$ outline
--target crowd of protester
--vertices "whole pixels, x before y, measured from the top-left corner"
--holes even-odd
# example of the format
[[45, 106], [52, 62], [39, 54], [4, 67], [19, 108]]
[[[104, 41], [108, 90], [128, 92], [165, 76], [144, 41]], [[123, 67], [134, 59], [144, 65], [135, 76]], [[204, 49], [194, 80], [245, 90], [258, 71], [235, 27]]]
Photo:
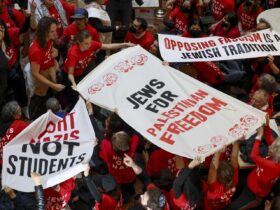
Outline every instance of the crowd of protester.
[[[1, 186], [0, 197], [0, 210], [27, 210], [31, 209], [64, 210], [117, 210], [128, 209], [165, 210], [183, 210], [258, 209], [275, 210], [280, 208], [280, 140], [269, 125], [269, 120], [273, 119], [280, 124], [280, 89], [278, 83], [280, 79], [280, 56], [267, 55], [267, 57], [216, 62], [170, 63], [163, 61], [163, 65], [168, 65], [248, 104], [267, 113], [267, 121], [256, 133], [247, 140], [243, 138], [217, 152], [204, 160], [198, 157], [192, 160], [172, 154], [154, 145], [127, 124], [116, 114], [88, 102], [86, 103], [90, 119], [98, 141], [90, 161], [85, 166], [84, 172], [53, 187], [46, 189], [42, 188], [40, 174], [35, 172], [30, 176], [34, 183], [35, 193], [26, 193], [17, 191], [7, 186]], [[124, 48], [139, 45], [161, 59], [157, 38], [157, 34], [151, 32], [152, 23], [141, 17], [135, 17], [131, 0], [90, 0], [70, 2], [63, 0], [0, 0], [0, 107], [1, 111], [0, 122], [0, 168], [3, 163], [3, 147], [32, 122], [50, 109], [59, 117], [64, 117], [71, 111], [78, 99], [77, 84], [90, 72], [110, 55]], [[199, 38], [211, 36], [220, 36], [228, 38], [237, 38], [252, 32], [271, 28], [270, 23], [261, 18], [257, 24], [257, 17], [262, 11], [280, 7], [280, 0], [167, 0], [164, 5], [167, 13], [162, 20], [163, 30], [155, 30], [159, 33], [170, 34], [190, 38]], [[97, 9], [103, 18], [99, 18], [90, 12], [92, 8]], [[241, 167], [240, 162], [250, 167]]]

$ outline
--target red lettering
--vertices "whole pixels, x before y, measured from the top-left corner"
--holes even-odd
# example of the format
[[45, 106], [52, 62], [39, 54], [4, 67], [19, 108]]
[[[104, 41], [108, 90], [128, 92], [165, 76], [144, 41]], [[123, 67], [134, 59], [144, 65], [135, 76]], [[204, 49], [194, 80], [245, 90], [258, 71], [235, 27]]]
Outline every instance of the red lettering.
[[155, 137], [157, 136], [156, 131], [154, 128], [150, 128], [146, 130], [148, 131], [147, 132]]
[[173, 145], [175, 141], [173, 140], [172, 139], [172, 135], [170, 134], [167, 133], [169, 132], [164, 132], [164, 133], [160, 138], [161, 141], [163, 141], [168, 144]]

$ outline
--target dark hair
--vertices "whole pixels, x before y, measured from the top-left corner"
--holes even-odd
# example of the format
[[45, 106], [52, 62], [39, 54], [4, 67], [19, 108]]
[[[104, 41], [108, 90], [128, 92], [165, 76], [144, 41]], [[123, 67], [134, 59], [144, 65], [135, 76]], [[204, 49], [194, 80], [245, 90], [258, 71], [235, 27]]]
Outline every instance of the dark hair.
[[200, 207], [202, 202], [202, 186], [201, 177], [197, 168], [195, 168], [191, 170], [189, 176], [186, 180], [185, 184], [184, 185], [183, 191], [187, 198], [189, 202], [190, 206]]
[[231, 28], [235, 27], [238, 23], [238, 17], [236, 13], [230, 12], [231, 13], [227, 13], [226, 16], [227, 19], [230, 24], [230, 28]]
[[260, 18], [259, 21], [259, 23], [263, 23], [266, 24], [266, 28], [271, 28], [271, 24], [266, 20], [264, 18]]
[[140, 28], [143, 28], [141, 29], [146, 30], [148, 26], [148, 25], [147, 21], [143, 18], [137, 17], [136, 19], [139, 23], [140, 21]]
[[40, 19], [37, 27], [36, 36], [38, 43], [41, 48], [46, 48], [47, 44], [47, 36], [50, 30], [52, 24], [57, 24], [57, 22], [54, 18], [45, 16]]
[[170, 170], [166, 168], [167, 169], [163, 169], [159, 172], [159, 176], [158, 178], [155, 182], [155, 185], [161, 189], [166, 191], [170, 191], [172, 189], [174, 178]]
[[112, 138], [113, 134], [119, 131], [125, 131], [128, 135], [132, 136], [132, 135], [134, 132], [134, 130], [126, 123], [115, 113], [109, 117], [109, 122], [108, 129], [106, 135], [107, 138], [110, 139]]
[[229, 189], [233, 187], [234, 169], [230, 162], [228, 161], [223, 161], [225, 160], [221, 161], [220, 160], [219, 166], [217, 170], [217, 177], [218, 181], [222, 184], [227, 188]]
[[192, 169], [188, 168], [185, 168], [181, 170], [179, 174], [176, 178], [173, 184], [174, 198], [179, 198], [182, 194], [183, 193], [187, 199], [191, 207], [195, 207], [198, 208], [201, 206], [202, 200], [202, 186], [201, 177], [197, 168]]
[[51, 97], [53, 98], [49, 98], [46, 103], [46, 107], [47, 109], [51, 109], [53, 111], [51, 112], [56, 112], [60, 111], [61, 107], [59, 101], [55, 98]]
[[83, 31], [80, 31], [76, 34], [75, 39], [76, 42], [83, 42], [83, 40], [88, 38], [91, 37], [91, 33], [90, 35], [89, 31], [85, 30], [81, 30]]
[[[254, 0], [254, 2], [252, 6], [252, 11], [251, 12], [253, 13], [257, 12], [258, 8], [260, 7], [259, 0]], [[243, 9], [245, 12], [249, 12], [249, 7], [247, 6], [246, 5], [244, 1], [244, 5]]]
[[8, 33], [7, 27], [5, 23], [1, 18], [0, 20], [0, 26], [3, 26], [4, 30], [5, 30], [4, 35], [4, 39], [3, 39], [5, 44], [6, 44], [7, 47], [10, 47], [11, 42], [10, 37]]
[[118, 133], [113, 134], [111, 141], [112, 143], [112, 147], [115, 152], [119, 154], [120, 154], [129, 150], [130, 149], [130, 145], [131, 139], [129, 135], [123, 131], [116, 132]]
[[156, 188], [151, 188], [147, 190], [147, 194], [149, 197], [148, 201], [147, 202], [147, 207], [151, 208], [153, 210], [163, 210], [165, 206], [166, 202], [166, 199], [164, 194], [160, 189]]
[[271, 202], [271, 206], [270, 210], [280, 210], [280, 196], [277, 196], [274, 198], [273, 199]]

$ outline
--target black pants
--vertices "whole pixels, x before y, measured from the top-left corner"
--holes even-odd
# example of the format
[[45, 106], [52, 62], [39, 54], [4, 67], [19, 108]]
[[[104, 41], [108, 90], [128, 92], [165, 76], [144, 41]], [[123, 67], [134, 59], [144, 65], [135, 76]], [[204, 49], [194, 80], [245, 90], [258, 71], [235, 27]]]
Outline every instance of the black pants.
[[247, 184], [246, 183], [239, 197], [237, 198], [230, 204], [226, 208], [226, 210], [238, 210], [246, 207], [247, 210], [247, 208], [249, 209], [255, 207], [260, 203], [261, 199], [258, 197], [249, 189]]
[[[114, 26], [118, 16], [120, 17], [121, 24], [126, 26], [128, 27], [132, 22], [132, 0], [110, 0], [109, 3], [106, 8], [107, 11], [111, 20], [112, 26]], [[114, 38], [118, 40], [123, 40], [126, 32], [124, 31], [119, 31], [118, 33], [114, 33], [113, 40], [113, 42], [115, 42]]]
[[27, 102], [28, 100], [26, 90], [25, 81], [23, 73], [19, 63], [16, 63], [16, 64], [12, 66], [11, 70], [9, 70], [8, 87], [12, 89], [13, 91], [13, 95], [14, 99], [18, 102], [21, 107], [27, 106]]
[[33, 120], [37, 119], [39, 117], [47, 111], [46, 106], [46, 102], [48, 98], [48, 96], [39, 96], [34, 94], [31, 98], [29, 107], [29, 111], [30, 119]]
[[[67, 112], [72, 110], [79, 98], [79, 93], [71, 88], [72, 85], [68, 78], [68, 74], [66, 72], [62, 71], [63, 81], [64, 86], [65, 84], [65, 90], [64, 88], [63, 92], [66, 96], [67, 105], [66, 110]], [[77, 85], [83, 78], [84, 78], [93, 70], [96, 65], [94, 60], [92, 63], [90, 63], [83, 73], [79, 76], [75, 76], [75, 81]]]

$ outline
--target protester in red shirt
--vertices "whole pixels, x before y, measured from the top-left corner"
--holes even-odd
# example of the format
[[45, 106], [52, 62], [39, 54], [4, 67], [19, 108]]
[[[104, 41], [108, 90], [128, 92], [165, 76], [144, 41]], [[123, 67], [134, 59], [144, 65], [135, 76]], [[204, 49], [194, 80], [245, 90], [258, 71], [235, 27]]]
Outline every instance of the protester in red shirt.
[[63, 34], [63, 29], [67, 27], [71, 22], [71, 16], [74, 15], [75, 11], [75, 5], [68, 3], [64, 0], [41, 0], [37, 1], [35, 0], [36, 4], [37, 3], [35, 11], [31, 14], [31, 20], [33, 17], [36, 21], [35, 20], [35, 25], [32, 26], [33, 29], [36, 29], [37, 24], [41, 18], [45, 16], [52, 17], [57, 20], [57, 27], [58, 37], [61, 37]]
[[[267, 128], [260, 127], [257, 131], [257, 136], [254, 143], [253, 148], [251, 152], [251, 159], [255, 162], [256, 166], [252, 172], [248, 175], [247, 180], [247, 184], [245, 185], [241, 194], [230, 206], [231, 209], [245, 209], [253, 208], [259, 205], [262, 199], [267, 196], [270, 192], [275, 182], [279, 179], [280, 175], [280, 139], [278, 138], [274, 140], [273, 139], [270, 129], [266, 127]], [[259, 155], [261, 140], [265, 133], [265, 138], [266, 142], [269, 147], [268, 157], [264, 158]]]
[[227, 38], [232, 38], [232, 39], [236, 38], [240, 36], [240, 32], [237, 25], [238, 23], [238, 18], [236, 14], [234, 13], [229, 13], [224, 16], [224, 17], [216, 26], [213, 32], [214, 37], [215, 36], [219, 36]]
[[137, 18], [133, 21], [133, 25], [130, 28], [128, 33], [127, 31], [124, 42], [129, 42], [134, 44], [138, 44], [142, 47], [147, 50], [149, 50], [154, 41], [154, 36], [149, 32], [147, 30], [148, 25], [146, 20], [142, 18]]
[[57, 56], [57, 50], [53, 46], [53, 40], [57, 38], [56, 23], [55, 19], [48, 17], [43, 17], [39, 22], [38, 26], [35, 40], [31, 44], [29, 50], [29, 57], [31, 72], [34, 79], [34, 84], [35, 90], [30, 102], [29, 109], [30, 118], [35, 119], [46, 111], [45, 105], [46, 101], [46, 97], [49, 87], [56, 91], [60, 91], [64, 89], [64, 85], [56, 83], [56, 63], [54, 58]]
[[87, 75], [93, 68], [92, 62], [94, 61], [96, 52], [101, 49], [104, 50], [114, 50], [131, 46], [133, 46], [132, 44], [126, 43], [109, 44], [105, 44], [92, 40], [91, 34], [88, 31], [84, 30], [79, 32], [76, 36], [76, 38], [77, 44], [73, 45], [68, 51], [68, 53], [67, 58], [65, 62], [65, 66], [64, 70], [68, 73], [68, 78], [73, 86], [76, 88], [76, 83], [77, 83], [83, 79], [83, 77]]
[[139, 143], [139, 137], [135, 135], [129, 136], [126, 132], [121, 131], [114, 133], [111, 139], [105, 139], [101, 142], [99, 156], [103, 159], [107, 166], [109, 172], [116, 180], [118, 184], [121, 184], [122, 192], [123, 193], [125, 202], [129, 201], [129, 199], [135, 194], [134, 187], [134, 183], [136, 179], [136, 175], [131, 168], [126, 166], [123, 162], [124, 155], [125, 153], [133, 157], [134, 157], [137, 148]]
[[147, 154], [149, 153], [145, 153], [146, 155], [146, 169], [149, 176], [154, 177], [158, 177], [162, 169], [169, 169], [174, 176], [174, 178], [178, 171], [175, 164], [175, 157], [177, 156], [164, 150], [160, 148], [155, 149], [157, 150], [152, 151], [150, 155]]
[[243, 33], [254, 31], [256, 27], [257, 23], [257, 18], [259, 14], [263, 11], [262, 7], [259, 5], [259, 1], [257, 0], [247, 0], [239, 6], [237, 13], [239, 21], [239, 28], [241, 32], [241, 34], [245, 34]]
[[[97, 210], [123, 210], [123, 206], [122, 195], [120, 191], [117, 186], [117, 184], [114, 178], [110, 175], [96, 175], [92, 177], [89, 176], [90, 167], [87, 165], [84, 171], [85, 180], [89, 190], [95, 201], [95, 204], [94, 209]], [[99, 191], [96, 183], [97, 179], [100, 183], [99, 184], [101, 188]]]
[[46, 203], [46, 210], [59, 210], [67, 207], [69, 201], [71, 197], [71, 194], [75, 187], [75, 182], [73, 178], [71, 178], [59, 184], [54, 186], [55, 187], [48, 188], [44, 190], [44, 195]]
[[[20, 38], [20, 34], [28, 29], [28, 27], [24, 27], [25, 23], [26, 20], [24, 14], [19, 11], [9, 5], [10, 6], [7, 6], [4, 0], [0, 0], [0, 18], [6, 24], [11, 41], [12, 45], [14, 46], [17, 51], [15, 52], [19, 53], [19, 49], [21, 44]], [[14, 18], [13, 20], [11, 17], [11, 16], [8, 11], [8, 7], [11, 7], [11, 13], [13, 14]]]
[[189, 25], [188, 30], [185, 30], [181, 36], [183, 37], [190, 38], [200, 38], [207, 37], [207, 35], [203, 33], [203, 27], [200, 21], [199, 20], [195, 20]]
[[11, 101], [7, 103], [6, 103], [3, 108], [1, 113], [0, 124], [0, 167], [2, 167], [3, 149], [3, 147], [13, 139], [23, 130], [30, 124], [22, 120], [21, 119], [22, 115], [21, 112], [21, 108], [17, 102], [15, 101]]
[[208, 182], [208, 189], [205, 197], [204, 198], [204, 209], [209, 210], [215, 209], [216, 210], [223, 209], [230, 203], [231, 199], [235, 192], [238, 181], [238, 160], [239, 142], [235, 142], [232, 149], [230, 162], [224, 160], [220, 162], [220, 158], [222, 151], [218, 151], [214, 156], [211, 163], [209, 170], [207, 184]]
[[218, 21], [220, 21], [226, 14], [230, 12], [234, 12], [235, 8], [235, 1], [233, 0], [212, 0], [211, 7], [211, 13], [214, 18]]
[[86, 9], [81, 8], [77, 8], [75, 12], [74, 16], [70, 16], [74, 19], [74, 22], [72, 24], [68, 25], [65, 29], [63, 33], [63, 42], [68, 44], [69, 48], [70, 47], [74, 44], [74, 39], [76, 35], [79, 31], [87, 30], [91, 35], [92, 36], [92, 40], [99, 42], [99, 36], [95, 28], [92, 27], [88, 22], [88, 13]]

